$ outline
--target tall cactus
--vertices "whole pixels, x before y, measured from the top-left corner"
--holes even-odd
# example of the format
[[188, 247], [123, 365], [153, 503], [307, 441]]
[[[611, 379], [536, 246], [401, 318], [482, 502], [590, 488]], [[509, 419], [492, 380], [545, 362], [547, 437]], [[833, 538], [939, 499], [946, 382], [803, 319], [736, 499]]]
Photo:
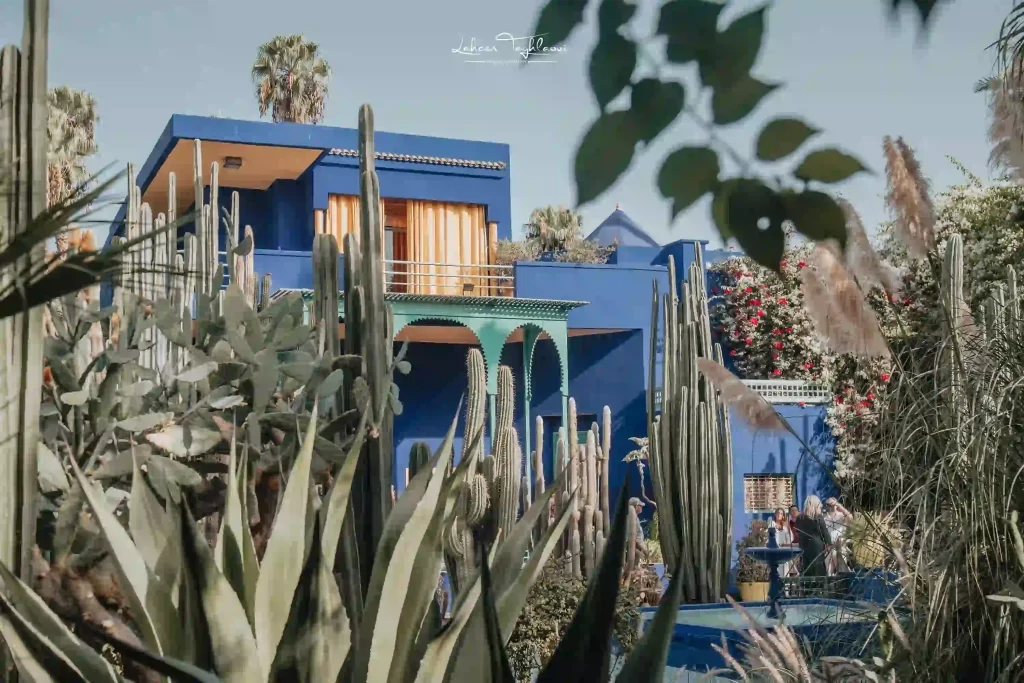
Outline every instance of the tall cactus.
[[964, 393], [963, 381], [964, 375], [964, 327], [967, 308], [964, 286], [963, 261], [963, 241], [960, 235], [952, 234], [947, 241], [941, 271], [940, 298], [941, 303], [944, 336], [940, 356], [940, 381], [946, 395], [946, 413], [955, 434], [959, 434], [959, 418], [962, 413]]
[[[38, 307], [0, 322], [0, 392], [5, 398], [0, 408], [0, 455], [0, 554], [0, 560], [27, 582], [31, 580], [30, 559], [35, 537], [37, 490], [37, 453], [39, 441], [39, 414], [42, 397], [43, 344], [38, 343], [43, 331], [43, 310]], [[24, 28], [22, 50], [7, 45], [0, 56], [0, 175], [0, 243], [7, 243], [47, 206], [47, 98], [48, 0], [34, 0], [25, 2]], [[44, 259], [44, 248], [41, 244], [26, 259], [28, 268]], [[7, 277], [0, 268], [0, 285]]]
[[[671, 256], [668, 263], [669, 292], [661, 299], [656, 282], [653, 288], [651, 346], [647, 402], [650, 469], [659, 510], [659, 536], [667, 568], [683, 573], [685, 601], [693, 602], [714, 602], [723, 597], [728, 584], [732, 541], [732, 457], [728, 411], [713, 387], [697, 370], [696, 358], [710, 358], [722, 363], [720, 346], [712, 345], [702, 253], [698, 248], [695, 262], [690, 265], [681, 298], [677, 293], [675, 262]], [[664, 340], [660, 382], [656, 370], [659, 323]], [[660, 385], [663, 394], [660, 415], [656, 410], [654, 394]]]

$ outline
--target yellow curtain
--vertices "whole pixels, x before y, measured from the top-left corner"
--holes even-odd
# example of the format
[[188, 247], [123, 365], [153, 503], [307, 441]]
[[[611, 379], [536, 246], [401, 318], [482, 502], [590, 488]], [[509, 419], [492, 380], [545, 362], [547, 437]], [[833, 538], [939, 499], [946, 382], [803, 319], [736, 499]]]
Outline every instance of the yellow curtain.
[[[358, 240], [360, 232], [360, 204], [358, 196], [350, 195], [339, 195], [331, 194], [329, 197], [325, 220], [324, 232], [334, 235], [339, 247], [339, 251], [343, 252], [344, 236], [349, 233], [353, 233]], [[380, 204], [381, 228], [381, 248], [383, 248], [385, 218], [383, 200]]]
[[485, 278], [489, 249], [483, 206], [409, 200], [407, 204], [407, 225], [406, 232], [408, 260], [414, 263], [410, 268], [408, 286], [410, 293], [484, 296], [490, 293], [489, 281]]

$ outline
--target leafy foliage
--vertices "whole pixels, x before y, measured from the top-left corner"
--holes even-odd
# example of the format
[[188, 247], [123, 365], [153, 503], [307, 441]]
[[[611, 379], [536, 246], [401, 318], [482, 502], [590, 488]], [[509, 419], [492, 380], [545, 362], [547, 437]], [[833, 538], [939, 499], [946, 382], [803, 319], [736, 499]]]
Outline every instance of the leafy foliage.
[[757, 582], [765, 582], [769, 581], [770, 576], [767, 564], [755, 560], [742, 551], [748, 548], [762, 548], [766, 546], [768, 541], [767, 525], [762, 520], [753, 520], [749, 532], [736, 543], [738, 557], [736, 575], [736, 581], [740, 583]]
[[270, 110], [273, 122], [318, 123], [323, 120], [328, 93], [328, 81], [332, 70], [327, 62], [319, 53], [319, 45], [299, 35], [277, 36], [260, 46], [257, 57], [251, 69], [251, 77], [257, 87], [256, 94], [262, 118]]
[[[759, 7], [739, 16], [722, 29], [718, 26], [723, 4], [706, 0], [671, 0], [660, 7], [652, 34], [633, 40], [636, 6], [623, 0], [601, 0], [597, 3], [598, 39], [589, 59], [589, 82], [600, 111], [579, 142], [574, 163], [578, 204], [586, 204], [606, 192], [632, 165], [640, 143], [651, 143], [679, 118], [687, 119], [707, 134], [707, 144], [682, 146], [663, 159], [656, 181], [663, 196], [671, 201], [671, 219], [707, 195], [713, 196], [712, 215], [723, 240], [734, 239], [762, 266], [778, 270], [785, 244], [782, 223], [793, 223], [797, 231], [811, 238], [845, 240], [840, 208], [829, 194], [811, 188], [840, 182], [866, 170], [858, 160], [834, 148], [812, 149], [788, 171], [780, 169], [760, 177], [747, 161], [716, 134], [716, 128], [744, 121], [779, 85], [753, 75], [764, 38], [769, 6]], [[766, 164], [788, 163], [808, 139], [821, 131], [795, 117], [771, 120], [757, 136], [757, 159]], [[583, 20], [588, 0], [566, 3], [550, 0], [539, 13], [534, 34], [547, 34], [556, 45], [564, 41]], [[694, 63], [697, 67], [699, 85], [687, 87], [667, 76], [674, 68]], [[646, 51], [646, 42], [666, 38], [664, 63]], [[686, 102], [702, 101], [701, 90], [710, 90], [710, 120]], [[726, 170], [720, 158], [723, 154], [739, 166], [738, 175]], [[629, 108], [611, 108], [628, 89]], [[644, 75], [638, 64], [649, 66], [655, 75]], [[925, 18], [931, 9], [918, 2]]]

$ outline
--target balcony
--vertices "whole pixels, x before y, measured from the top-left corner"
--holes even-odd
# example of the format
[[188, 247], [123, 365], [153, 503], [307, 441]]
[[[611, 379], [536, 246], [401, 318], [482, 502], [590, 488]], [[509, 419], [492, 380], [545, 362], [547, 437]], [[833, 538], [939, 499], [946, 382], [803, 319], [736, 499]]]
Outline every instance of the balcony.
[[515, 268], [510, 265], [469, 265], [449, 263], [396, 260], [384, 260], [384, 274], [387, 293], [399, 293], [456, 296], [487, 297], [512, 297], [515, 293]]

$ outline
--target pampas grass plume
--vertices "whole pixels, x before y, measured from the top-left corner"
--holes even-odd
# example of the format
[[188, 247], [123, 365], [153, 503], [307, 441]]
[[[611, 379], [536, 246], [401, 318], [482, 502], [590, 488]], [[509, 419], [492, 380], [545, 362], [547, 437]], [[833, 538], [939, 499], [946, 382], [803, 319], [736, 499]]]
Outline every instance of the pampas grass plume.
[[929, 192], [928, 184], [922, 173], [913, 151], [901, 138], [893, 139], [887, 136], [883, 139], [883, 150], [886, 161], [887, 191], [884, 201], [896, 219], [896, 234], [912, 258], [920, 260], [926, 257], [927, 253], [935, 248], [935, 212]]
[[698, 369], [718, 390], [723, 402], [734, 407], [745, 422], [756, 429], [777, 430], [785, 430], [786, 426], [776, 411], [758, 394], [749, 388], [738, 378], [720, 364], [708, 358], [697, 358]]

